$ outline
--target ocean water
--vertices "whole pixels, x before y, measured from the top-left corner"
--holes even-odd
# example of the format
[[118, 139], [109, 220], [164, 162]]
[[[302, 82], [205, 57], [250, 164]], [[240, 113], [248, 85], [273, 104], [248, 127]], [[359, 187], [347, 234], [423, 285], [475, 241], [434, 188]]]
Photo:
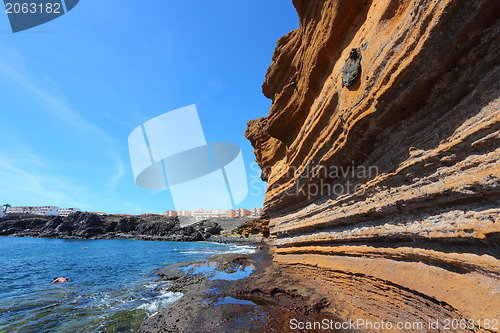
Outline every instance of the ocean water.
[[[253, 251], [253, 247], [197, 242], [169, 242], [126, 240], [74, 240], [0, 237], [0, 332], [134, 332], [143, 320], [154, 314], [160, 309], [180, 298], [182, 294], [165, 291], [168, 285], [152, 273], [155, 269], [173, 263], [203, 260], [214, 254], [225, 253], [248, 253]], [[50, 283], [57, 276], [69, 277], [71, 281], [64, 283]]]

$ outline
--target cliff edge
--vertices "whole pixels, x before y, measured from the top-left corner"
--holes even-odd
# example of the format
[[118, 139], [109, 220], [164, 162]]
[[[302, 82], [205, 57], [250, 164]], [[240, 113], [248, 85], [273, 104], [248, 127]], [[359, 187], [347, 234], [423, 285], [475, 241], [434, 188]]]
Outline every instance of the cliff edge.
[[343, 318], [409, 322], [458, 319], [473, 320], [476, 324], [460, 331], [498, 331], [500, 327], [477, 326], [477, 321], [500, 319], [500, 26], [500, 2], [495, 0], [458, 1], [448, 0], [293, 0], [300, 22], [300, 27], [279, 39], [263, 87], [263, 94], [273, 101], [268, 117], [250, 121], [245, 134], [254, 147], [257, 160], [262, 169], [262, 179], [268, 182], [264, 209], [270, 218], [269, 228], [272, 244], [276, 247], [274, 261], [285, 273], [309, 278], [331, 301], [328, 310]]

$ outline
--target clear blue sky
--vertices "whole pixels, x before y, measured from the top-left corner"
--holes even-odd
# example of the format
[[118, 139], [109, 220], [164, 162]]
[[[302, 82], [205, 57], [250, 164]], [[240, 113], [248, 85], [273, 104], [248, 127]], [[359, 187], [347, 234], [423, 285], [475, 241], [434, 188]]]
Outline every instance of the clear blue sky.
[[249, 196], [238, 206], [247, 208], [263, 206], [265, 183], [254, 181], [261, 174], [255, 170], [253, 149], [243, 135], [248, 120], [268, 115], [271, 102], [261, 94], [261, 86], [278, 38], [298, 27], [298, 18], [290, 0], [228, 1], [186, 1], [158, 0], [152, 1], [82, 0], [73, 10], [57, 19], [28, 31], [12, 34], [6, 14], [0, 14], [0, 87], [1, 91], [0, 128], [0, 204], [23, 205], [53, 204], [62, 207], [78, 207], [82, 210], [137, 214], [148, 212], [160, 213], [173, 207], [170, 191], [145, 190], [135, 185], [129, 160], [127, 139], [132, 130], [147, 120], [171, 110], [196, 103], [207, 141], [227, 141], [239, 144], [242, 149], [249, 180]]

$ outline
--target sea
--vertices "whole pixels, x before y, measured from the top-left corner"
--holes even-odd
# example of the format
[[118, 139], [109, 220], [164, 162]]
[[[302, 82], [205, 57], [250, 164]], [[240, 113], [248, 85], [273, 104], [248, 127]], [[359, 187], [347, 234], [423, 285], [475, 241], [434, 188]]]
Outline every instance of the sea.
[[[178, 300], [183, 294], [167, 291], [169, 284], [154, 274], [155, 270], [169, 264], [203, 260], [215, 254], [230, 253], [250, 253], [254, 251], [254, 247], [204, 242], [179, 242], [124, 240], [76, 240], [6, 237], [0, 237], [0, 332], [86, 332], [135, 332], [145, 319], [156, 314], [160, 309]], [[63, 283], [51, 283], [54, 277], [69, 277], [70, 281]]]

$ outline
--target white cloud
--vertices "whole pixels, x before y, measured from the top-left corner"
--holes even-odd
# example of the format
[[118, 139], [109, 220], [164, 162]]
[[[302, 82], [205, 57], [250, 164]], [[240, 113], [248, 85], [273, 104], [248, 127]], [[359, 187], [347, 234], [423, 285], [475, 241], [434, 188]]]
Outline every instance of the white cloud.
[[[35, 97], [48, 113], [76, 129], [88, 132], [95, 138], [99, 138], [101, 142], [100, 149], [104, 149], [106, 154], [110, 159], [114, 166], [112, 174], [109, 177], [108, 184], [111, 191], [114, 191], [122, 178], [126, 173], [126, 168], [121, 158], [116, 140], [109, 135], [106, 131], [85, 119], [77, 110], [73, 109], [65, 99], [63, 94], [63, 90], [46, 74], [42, 75], [45, 81], [43, 84], [36, 81], [33, 75], [29, 75], [28, 62], [18, 50], [11, 48], [0, 42], [3, 55], [0, 55], [0, 72], [22, 87]], [[45, 88], [47, 85], [51, 86], [50, 92]], [[57, 95], [54, 91], [60, 92]]]
[[117, 187], [118, 186], [120, 181], [126, 173], [126, 169], [124, 164], [119, 158], [115, 156], [114, 159], [115, 167], [116, 171], [115, 172], [109, 179], [108, 184], [111, 190], [114, 191]]
[[217, 92], [222, 92], [220, 91], [224, 90], [224, 85], [222, 81], [216, 76], [215, 76], [210, 80], [208, 85], [211, 90], [215, 90]]
[[27, 150], [19, 149], [14, 157], [4, 150], [0, 150], [0, 198], [9, 201], [4, 203], [23, 205], [33, 205], [56, 204], [63, 206], [84, 208], [88, 207], [83, 203], [73, 199], [89, 197], [89, 193], [87, 189], [76, 186], [72, 181], [63, 177], [57, 175], [54, 171], [55, 167], [51, 165], [35, 154]]

